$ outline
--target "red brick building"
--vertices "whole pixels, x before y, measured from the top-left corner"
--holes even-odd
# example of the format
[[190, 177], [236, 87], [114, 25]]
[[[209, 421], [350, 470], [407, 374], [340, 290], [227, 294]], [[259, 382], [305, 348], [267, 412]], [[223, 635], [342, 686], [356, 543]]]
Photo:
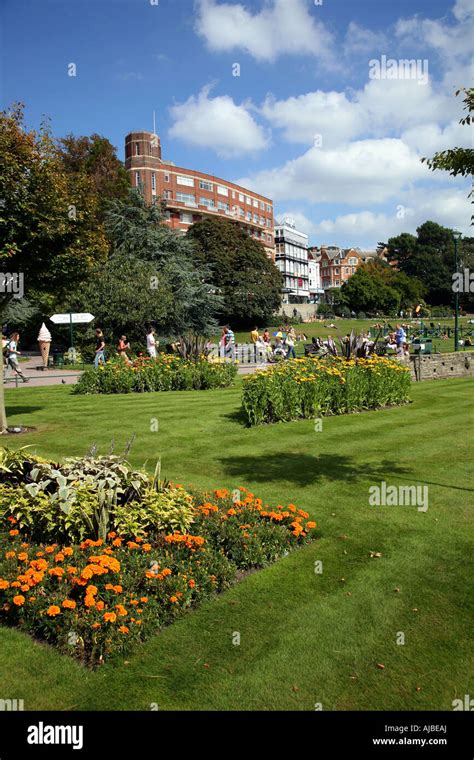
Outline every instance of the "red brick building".
[[146, 201], [151, 204], [155, 198], [162, 197], [166, 203], [167, 222], [172, 228], [186, 231], [190, 225], [205, 217], [220, 216], [239, 224], [252, 236], [262, 242], [269, 257], [275, 259], [273, 204], [272, 200], [226, 180], [194, 170], [176, 166], [173, 162], [162, 160], [160, 138], [155, 134], [145, 131], [128, 133], [125, 140], [125, 166], [130, 175], [132, 186], [142, 186]]
[[362, 262], [362, 258], [359, 251], [352, 249], [341, 249], [334, 247], [321, 247], [320, 269], [321, 281], [321, 285], [324, 290], [335, 287], [339, 287], [353, 275]]

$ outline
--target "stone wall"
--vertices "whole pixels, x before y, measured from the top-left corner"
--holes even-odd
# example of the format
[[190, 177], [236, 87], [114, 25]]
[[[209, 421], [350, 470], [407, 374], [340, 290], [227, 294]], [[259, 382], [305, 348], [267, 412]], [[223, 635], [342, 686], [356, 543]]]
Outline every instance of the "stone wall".
[[413, 380], [420, 381], [438, 379], [445, 379], [451, 377], [474, 377], [474, 352], [463, 352], [459, 352], [421, 355], [412, 355], [404, 360], [410, 367]]

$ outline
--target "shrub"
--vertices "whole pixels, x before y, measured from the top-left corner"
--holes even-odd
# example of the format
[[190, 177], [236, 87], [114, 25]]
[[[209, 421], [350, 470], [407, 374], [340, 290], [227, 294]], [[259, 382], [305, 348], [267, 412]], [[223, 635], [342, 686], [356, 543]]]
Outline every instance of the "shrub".
[[211, 363], [204, 358], [197, 361], [187, 360], [168, 354], [159, 354], [157, 358], [140, 357], [130, 364], [126, 364], [121, 358], [99, 366], [97, 370], [93, 367], [86, 369], [73, 389], [74, 394], [105, 394], [177, 390], [202, 390], [229, 386], [234, 379], [237, 371], [235, 364], [227, 362]]
[[244, 377], [242, 403], [248, 422], [252, 425], [332, 414], [338, 414], [398, 404], [407, 403], [411, 379], [409, 369], [397, 361], [375, 356], [365, 359], [352, 359], [348, 361], [335, 356], [322, 359], [314, 357], [290, 360], [260, 372]]
[[[79, 543], [31, 541], [31, 527], [10, 514], [0, 522], [0, 621], [18, 627], [93, 666], [114, 654], [126, 652], [133, 643], [143, 641], [209, 595], [223, 590], [236, 580], [238, 571], [263, 566], [316, 537], [316, 523], [308, 519], [309, 515], [292, 504], [271, 509], [243, 488], [239, 500], [233, 501], [225, 488], [209, 494], [194, 494], [191, 501], [182, 494], [183, 503], [173, 503], [169, 493], [166, 501], [158, 504], [157, 495], [149, 493], [148, 509], [171, 513], [176, 507], [187, 513], [191, 508], [194, 521], [191, 533], [164, 530], [150, 537], [140, 524], [141, 534], [129, 540], [115, 531], [109, 531], [104, 539], [93, 540], [88, 538]], [[33, 533], [40, 530], [33, 522]], [[132, 502], [123, 509], [131, 509]]]

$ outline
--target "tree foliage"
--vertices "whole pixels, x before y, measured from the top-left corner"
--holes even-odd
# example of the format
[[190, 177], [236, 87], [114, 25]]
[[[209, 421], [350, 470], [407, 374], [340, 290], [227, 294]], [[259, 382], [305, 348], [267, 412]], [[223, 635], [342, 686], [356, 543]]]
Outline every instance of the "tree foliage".
[[194, 224], [188, 231], [185, 238], [193, 245], [197, 260], [210, 267], [210, 281], [224, 299], [219, 315], [221, 322], [228, 322], [237, 327], [245, 327], [266, 323], [281, 304], [282, 275], [266, 254], [262, 244], [248, 235], [240, 226], [229, 220], [217, 218], [208, 218]]

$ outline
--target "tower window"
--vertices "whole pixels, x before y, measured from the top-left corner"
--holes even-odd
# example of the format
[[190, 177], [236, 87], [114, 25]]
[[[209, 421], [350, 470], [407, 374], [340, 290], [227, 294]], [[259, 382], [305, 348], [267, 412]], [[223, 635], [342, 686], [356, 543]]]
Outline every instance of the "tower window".
[[135, 155], [140, 155], [140, 147], [139, 142], [136, 142], [135, 145]]
[[152, 191], [155, 192], [156, 192], [156, 176], [155, 172], [152, 172], [151, 177], [151, 183]]

